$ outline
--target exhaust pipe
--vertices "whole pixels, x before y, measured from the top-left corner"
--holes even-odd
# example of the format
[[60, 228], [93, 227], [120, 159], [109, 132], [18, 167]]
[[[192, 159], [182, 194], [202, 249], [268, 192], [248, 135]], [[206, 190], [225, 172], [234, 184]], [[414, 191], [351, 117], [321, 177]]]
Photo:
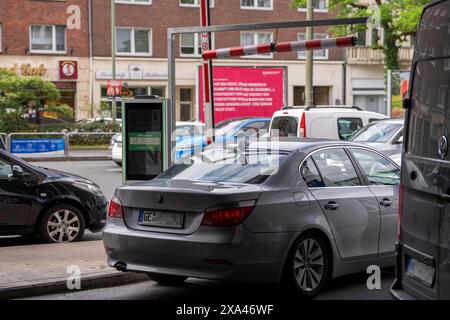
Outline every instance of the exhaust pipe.
[[115, 267], [118, 271], [125, 272], [127, 271], [127, 263], [123, 262], [120, 261], [115, 264]]

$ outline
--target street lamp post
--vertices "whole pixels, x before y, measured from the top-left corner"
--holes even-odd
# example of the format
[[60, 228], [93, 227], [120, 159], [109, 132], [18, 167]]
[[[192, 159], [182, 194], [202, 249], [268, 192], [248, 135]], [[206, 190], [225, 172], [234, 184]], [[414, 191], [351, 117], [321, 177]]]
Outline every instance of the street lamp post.
[[[115, 81], [116, 79], [116, 11], [115, 0], [111, 0], [111, 27], [112, 49], [112, 80]], [[116, 124], [117, 110], [116, 95], [113, 96], [112, 105], [112, 122], [114, 126]]]

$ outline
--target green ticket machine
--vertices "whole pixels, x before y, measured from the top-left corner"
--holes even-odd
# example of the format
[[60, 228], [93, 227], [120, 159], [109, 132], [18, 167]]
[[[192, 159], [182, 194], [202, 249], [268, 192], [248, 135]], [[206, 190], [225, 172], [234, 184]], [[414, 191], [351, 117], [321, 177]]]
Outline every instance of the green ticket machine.
[[162, 98], [150, 96], [132, 98], [122, 100], [122, 121], [123, 149], [122, 161], [123, 165], [122, 174], [123, 184], [127, 184], [138, 181], [144, 181], [153, 179], [168, 167], [169, 161], [168, 143], [167, 120], [167, 100]]

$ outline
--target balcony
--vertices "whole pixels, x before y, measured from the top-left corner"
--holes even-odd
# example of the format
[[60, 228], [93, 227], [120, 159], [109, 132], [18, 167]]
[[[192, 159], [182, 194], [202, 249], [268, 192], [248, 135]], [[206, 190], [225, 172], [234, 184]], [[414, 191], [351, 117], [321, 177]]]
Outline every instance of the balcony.
[[[353, 48], [348, 48], [347, 53], [348, 64], [353, 64], [376, 65], [382, 65], [384, 60], [384, 55], [383, 50], [379, 49], [374, 49], [370, 47], [351, 47]], [[401, 47], [399, 50], [399, 59], [401, 64], [410, 64], [413, 58], [414, 48], [412, 47]]]

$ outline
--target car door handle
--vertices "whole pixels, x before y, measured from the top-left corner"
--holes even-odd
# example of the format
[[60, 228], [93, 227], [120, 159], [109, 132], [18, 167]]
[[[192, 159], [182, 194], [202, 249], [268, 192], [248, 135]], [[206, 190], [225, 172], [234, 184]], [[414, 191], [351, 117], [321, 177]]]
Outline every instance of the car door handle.
[[339, 206], [336, 202], [332, 201], [331, 201], [326, 204], [325, 204], [324, 208], [327, 210], [336, 210], [340, 207]]
[[384, 198], [386, 199], [383, 199], [380, 203], [381, 206], [388, 207], [392, 204], [392, 200], [391, 202], [390, 199]]

